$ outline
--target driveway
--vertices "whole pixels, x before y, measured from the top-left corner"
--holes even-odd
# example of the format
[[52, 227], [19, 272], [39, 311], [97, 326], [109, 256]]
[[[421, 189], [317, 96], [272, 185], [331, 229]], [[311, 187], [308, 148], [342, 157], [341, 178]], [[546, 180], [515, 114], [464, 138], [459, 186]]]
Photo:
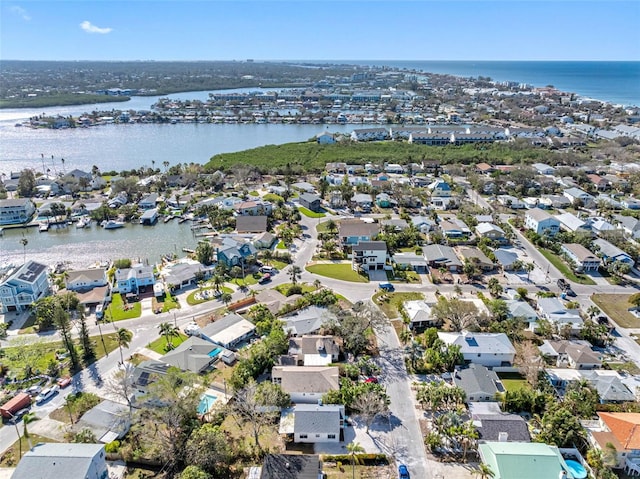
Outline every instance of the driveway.
[[387, 275], [385, 270], [369, 270], [368, 272], [369, 280], [372, 282], [387, 282], [388, 280]]

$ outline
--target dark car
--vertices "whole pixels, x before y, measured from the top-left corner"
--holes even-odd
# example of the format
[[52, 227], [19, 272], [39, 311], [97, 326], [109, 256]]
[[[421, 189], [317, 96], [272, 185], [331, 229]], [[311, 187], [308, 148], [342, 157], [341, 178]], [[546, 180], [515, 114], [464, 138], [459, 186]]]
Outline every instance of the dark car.
[[380, 283], [379, 288], [384, 291], [389, 292], [393, 292], [395, 289], [393, 285], [393, 284], [386, 282], [384, 283]]
[[22, 409], [18, 411], [10, 418], [8, 422], [12, 424], [15, 424], [21, 420], [23, 416], [30, 412], [30, 408], [28, 407]]
[[572, 297], [576, 297], [576, 293], [570, 288], [568, 288], [564, 290], [564, 292], [567, 296]]
[[399, 479], [410, 479], [410, 477], [408, 469], [406, 465], [402, 464], [398, 466], [398, 469]]

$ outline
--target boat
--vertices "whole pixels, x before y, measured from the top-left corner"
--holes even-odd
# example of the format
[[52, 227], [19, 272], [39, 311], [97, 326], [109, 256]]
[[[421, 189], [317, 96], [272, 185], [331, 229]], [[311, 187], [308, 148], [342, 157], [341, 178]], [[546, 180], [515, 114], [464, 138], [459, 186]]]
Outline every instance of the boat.
[[105, 229], [114, 229], [122, 227], [126, 226], [125, 225], [125, 223], [121, 221], [113, 220], [104, 220], [101, 225]]
[[50, 224], [42, 222], [44, 223], [39, 223], [38, 228], [40, 233], [41, 232], [47, 232], [49, 228], [49, 225]]
[[81, 217], [76, 224], [76, 228], [81, 229], [86, 228], [84, 227], [90, 226], [91, 222], [91, 219], [87, 217]]

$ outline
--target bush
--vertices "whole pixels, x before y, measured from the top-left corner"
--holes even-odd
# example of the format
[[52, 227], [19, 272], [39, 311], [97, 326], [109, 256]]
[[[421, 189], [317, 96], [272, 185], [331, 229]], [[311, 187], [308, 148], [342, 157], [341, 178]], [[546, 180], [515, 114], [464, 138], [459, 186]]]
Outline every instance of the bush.
[[120, 441], [116, 440], [113, 441], [105, 445], [105, 452], [108, 453], [116, 453], [120, 447]]
[[302, 288], [300, 285], [296, 284], [289, 287], [287, 291], [286, 296], [291, 296], [295, 294], [302, 294]]
[[[362, 465], [371, 466], [383, 464], [385, 465], [389, 464], [388, 457], [384, 454], [363, 453], [363, 454], [355, 454], [355, 462]], [[351, 464], [351, 456], [347, 454], [343, 454], [341, 455], [323, 455], [322, 460], [326, 462], [339, 462], [345, 464]]]

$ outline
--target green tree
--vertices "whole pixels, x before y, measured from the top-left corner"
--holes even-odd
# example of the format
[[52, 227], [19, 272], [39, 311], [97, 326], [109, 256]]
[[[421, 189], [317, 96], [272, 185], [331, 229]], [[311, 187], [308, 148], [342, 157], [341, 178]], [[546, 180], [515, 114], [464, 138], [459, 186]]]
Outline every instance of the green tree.
[[477, 319], [479, 316], [479, 311], [475, 305], [469, 301], [464, 301], [457, 298], [453, 298], [448, 300], [444, 297], [440, 296], [437, 303], [431, 307], [431, 315], [438, 323], [443, 324], [448, 323], [452, 330], [457, 331], [461, 331], [469, 328], [476, 324]]
[[160, 331], [160, 335], [164, 337], [166, 341], [166, 346], [167, 350], [171, 350], [174, 348], [173, 341], [173, 337], [179, 337], [179, 331], [177, 327], [168, 322], [164, 322], [157, 325]]
[[503, 290], [503, 288], [497, 278], [490, 278], [487, 284], [489, 291], [491, 295], [497, 298], [498, 297], [502, 294]]
[[354, 441], [347, 444], [346, 448], [351, 459], [352, 471], [352, 479], [355, 479], [355, 458], [357, 454], [360, 454], [365, 452], [364, 448], [357, 442]]
[[60, 334], [62, 336], [63, 342], [68, 352], [71, 363], [74, 370], [78, 370], [80, 365], [77, 351], [73, 342], [71, 335], [71, 325], [68, 313], [64, 310], [59, 302], [57, 302], [54, 311], [54, 323]]
[[36, 179], [33, 170], [29, 169], [25, 169], [21, 171], [18, 181], [17, 190], [18, 195], [23, 198], [27, 197], [31, 197], [35, 194], [36, 188]]
[[193, 431], [186, 444], [186, 456], [187, 462], [200, 468], [201, 470], [219, 477], [225, 475], [228, 471], [228, 464], [230, 463], [231, 453], [228, 440], [224, 433], [219, 427], [212, 424], [205, 424]]
[[293, 285], [296, 285], [298, 281], [301, 277], [302, 270], [299, 266], [295, 265], [292, 265], [289, 270], [289, 276]]
[[474, 473], [479, 479], [491, 479], [496, 476], [494, 472], [488, 464], [484, 463], [480, 463]]
[[579, 450], [585, 445], [586, 435], [578, 417], [567, 407], [558, 403], [549, 403], [545, 412], [540, 422], [540, 432], [535, 438], [536, 442], [541, 442], [559, 447], [578, 447]]
[[196, 465], [188, 465], [177, 477], [176, 475], [177, 479], [212, 479], [212, 476], [208, 473], [204, 471]]
[[215, 252], [212, 245], [209, 241], [200, 241], [196, 249], [196, 257], [199, 262], [207, 266], [212, 264], [214, 260], [214, 256]]
[[124, 328], [119, 328], [116, 333], [116, 337], [118, 344], [119, 349], [121, 358], [121, 362], [120, 363], [124, 365], [123, 348], [128, 348], [130, 343], [133, 338], [133, 334], [131, 331]]
[[31, 438], [27, 426], [32, 423], [39, 419], [34, 412], [28, 412], [22, 417], [23, 425], [23, 436], [27, 439], [29, 446], [30, 451], [33, 447], [31, 442]]
[[79, 304], [77, 308], [80, 326], [79, 336], [80, 338], [80, 343], [82, 347], [82, 353], [85, 364], [90, 364], [96, 358], [95, 350], [94, 346], [90, 338], [89, 333], [88, 327], [86, 322], [85, 309], [84, 305]]

